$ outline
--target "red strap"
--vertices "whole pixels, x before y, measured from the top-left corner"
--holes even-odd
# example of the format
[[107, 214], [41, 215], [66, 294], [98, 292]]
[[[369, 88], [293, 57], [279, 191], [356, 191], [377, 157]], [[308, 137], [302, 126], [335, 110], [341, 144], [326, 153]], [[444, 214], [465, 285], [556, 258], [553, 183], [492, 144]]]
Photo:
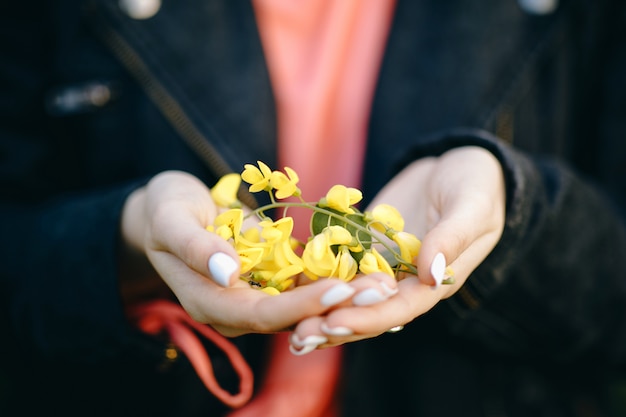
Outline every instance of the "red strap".
[[[253, 374], [249, 366], [235, 345], [226, 338], [210, 327], [199, 323], [192, 319], [179, 304], [163, 300], [156, 300], [133, 306], [127, 312], [129, 318], [134, 321], [138, 328], [148, 334], [155, 335], [165, 330], [168, 334], [172, 343], [186, 355], [194, 369], [209, 391], [227, 406], [234, 408], [240, 407], [250, 400], [253, 390]], [[233, 368], [240, 378], [239, 393], [232, 394], [221, 387], [215, 377], [210, 359], [196, 332], [200, 334], [209, 340], [224, 352], [229, 359]]]

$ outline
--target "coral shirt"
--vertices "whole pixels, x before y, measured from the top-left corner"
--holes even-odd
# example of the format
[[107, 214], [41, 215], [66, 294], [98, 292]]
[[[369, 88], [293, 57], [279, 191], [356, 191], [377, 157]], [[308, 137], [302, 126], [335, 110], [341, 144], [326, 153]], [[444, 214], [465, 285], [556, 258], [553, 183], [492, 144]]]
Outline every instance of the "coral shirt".
[[[278, 141], [278, 169], [288, 165], [300, 175], [300, 185], [305, 199], [316, 202], [333, 184], [340, 184], [358, 188], [360, 183], [370, 109], [383, 52], [392, 18], [395, 1], [389, 0], [254, 0], [253, 3], [277, 105]], [[295, 231], [295, 236], [301, 238], [308, 228]], [[303, 223], [295, 219], [296, 227]]]
[[[337, 184], [359, 188], [361, 178], [370, 108], [395, 4], [395, 0], [252, 0], [277, 104], [278, 146], [278, 169], [288, 166], [294, 169], [300, 177], [299, 186], [306, 201], [315, 201], [324, 196], [331, 186]], [[333, 398], [339, 375], [341, 352], [339, 347], [315, 351], [300, 358], [289, 354], [286, 334], [276, 335], [268, 373], [261, 391], [251, 403], [231, 415], [236, 416], [335, 416], [337, 408]], [[308, 235], [308, 213], [289, 210], [289, 215], [294, 217], [294, 236], [303, 239]]]

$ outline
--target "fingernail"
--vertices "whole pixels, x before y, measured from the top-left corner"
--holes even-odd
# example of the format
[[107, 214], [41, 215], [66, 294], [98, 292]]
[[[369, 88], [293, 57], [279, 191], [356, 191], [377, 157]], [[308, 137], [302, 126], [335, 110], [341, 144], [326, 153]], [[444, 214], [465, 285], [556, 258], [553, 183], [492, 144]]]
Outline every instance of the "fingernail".
[[340, 283], [335, 285], [325, 292], [320, 299], [320, 303], [325, 306], [329, 307], [340, 303], [344, 301], [353, 295], [355, 291], [355, 289], [349, 285], [344, 283]]
[[353, 334], [354, 332], [353, 330], [347, 327], [343, 326], [329, 327], [326, 323], [322, 323], [320, 327], [323, 332], [331, 336], [349, 336]]
[[290, 344], [289, 347], [290, 352], [294, 355], [298, 356], [302, 356], [311, 352], [317, 349], [318, 345], [307, 345], [301, 348], [297, 348]]
[[360, 292], [353, 297], [353, 304], [359, 306], [365, 306], [375, 304], [382, 301], [386, 300], [388, 298], [383, 295], [377, 290], [373, 288], [369, 288]]
[[326, 337], [318, 335], [311, 335], [302, 340], [295, 334], [291, 337], [290, 344], [299, 347], [303, 347], [309, 345], [313, 345], [317, 346], [327, 342], [328, 340]]
[[390, 297], [398, 293], [398, 288], [392, 288], [388, 286], [385, 282], [381, 282], [380, 284], [387, 297]]
[[209, 259], [208, 266], [212, 279], [219, 285], [223, 287], [229, 287], [230, 278], [237, 269], [238, 265], [234, 259], [228, 255], [222, 252], [215, 252]]
[[444, 254], [440, 252], [441, 253], [437, 253], [432, 262], [431, 266], [430, 271], [436, 283], [434, 288], [439, 288], [444, 278], [445, 271], [446, 267], [446, 260]]
[[291, 353], [297, 356], [301, 356], [309, 353], [313, 351], [322, 344], [327, 342], [329, 340], [323, 336], [313, 335], [309, 336], [302, 340], [299, 339], [297, 335], [294, 334], [291, 338], [289, 346], [289, 349]]

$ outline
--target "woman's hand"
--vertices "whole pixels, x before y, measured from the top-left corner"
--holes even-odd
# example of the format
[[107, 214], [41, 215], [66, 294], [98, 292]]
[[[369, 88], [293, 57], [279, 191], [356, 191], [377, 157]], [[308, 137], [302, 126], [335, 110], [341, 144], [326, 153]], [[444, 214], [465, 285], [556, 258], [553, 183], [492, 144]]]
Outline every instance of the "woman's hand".
[[144, 254], [162, 279], [175, 295], [185, 310], [197, 321], [211, 325], [225, 336], [235, 336], [247, 333], [267, 333], [281, 331], [308, 317], [322, 315], [335, 305], [346, 302], [357, 292], [375, 286], [384, 294], [379, 298], [386, 299], [384, 282], [395, 288], [396, 282], [385, 277], [371, 278], [352, 286], [337, 280], [320, 280], [310, 285], [295, 288], [278, 296], [272, 296], [252, 288], [249, 284], [239, 279], [240, 264], [238, 256], [231, 244], [220, 237], [206, 230], [206, 225], [211, 224], [218, 212], [207, 187], [195, 177], [185, 173], [172, 171], [157, 175], [143, 188], [138, 190], [128, 198], [122, 214], [122, 237], [124, 242], [140, 254]]
[[[422, 238], [422, 245], [416, 261], [418, 276], [408, 276], [398, 282], [398, 294], [383, 302], [370, 306], [350, 306], [338, 308], [326, 315], [308, 318], [299, 323], [290, 340], [295, 351], [304, 347], [302, 341], [315, 334], [326, 340], [318, 346], [325, 347], [376, 336], [396, 326], [405, 324], [428, 311], [442, 299], [452, 296], [463, 284], [473, 270], [481, 263], [497, 244], [504, 228], [505, 210], [505, 188], [501, 165], [491, 153], [479, 147], [464, 147], [451, 150], [438, 157], [421, 159], [408, 166], [383, 188], [372, 203], [371, 208], [380, 203], [390, 204], [398, 209], [405, 219], [405, 230]], [[454, 272], [455, 283], [451, 285], [439, 285], [445, 276], [446, 266], [451, 267]]]

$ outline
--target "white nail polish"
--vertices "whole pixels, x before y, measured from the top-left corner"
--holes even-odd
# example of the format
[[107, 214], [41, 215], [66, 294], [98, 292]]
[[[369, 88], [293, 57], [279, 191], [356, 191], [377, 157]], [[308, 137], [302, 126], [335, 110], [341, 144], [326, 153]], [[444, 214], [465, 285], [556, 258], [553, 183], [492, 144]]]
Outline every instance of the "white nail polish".
[[344, 301], [353, 295], [355, 291], [355, 289], [349, 285], [344, 283], [340, 283], [335, 285], [325, 292], [320, 299], [320, 303], [325, 306], [329, 307], [340, 303]]
[[294, 355], [298, 356], [302, 356], [311, 352], [315, 350], [318, 346], [319, 345], [307, 345], [301, 348], [297, 348], [290, 344], [289, 347], [290, 352]]
[[436, 283], [435, 288], [439, 288], [444, 278], [446, 267], [446, 260], [444, 254], [440, 252], [434, 258], [431, 265], [430, 271]]
[[309, 353], [316, 349], [319, 346], [327, 342], [328, 340], [326, 337], [318, 335], [312, 335], [305, 337], [302, 341], [294, 332], [290, 339], [289, 349], [292, 354], [299, 356], [301, 356]]
[[290, 344], [296, 347], [304, 347], [308, 345], [313, 345], [318, 346], [329, 341], [326, 337], [318, 335], [312, 335], [308, 336], [302, 340], [294, 333], [291, 339]]
[[208, 265], [209, 271], [213, 280], [219, 285], [223, 287], [228, 287], [230, 282], [230, 278], [237, 269], [238, 266], [235, 260], [227, 254], [220, 252], [216, 252], [209, 258]]
[[397, 287], [396, 288], [392, 288], [388, 286], [385, 282], [381, 282], [381, 284], [380, 284], [386, 296], [390, 297], [398, 293], [399, 291]]
[[326, 323], [322, 323], [320, 327], [323, 332], [328, 335], [333, 336], [349, 336], [355, 333], [353, 330], [347, 327], [343, 326], [329, 327]]
[[357, 294], [353, 297], [353, 304], [359, 306], [366, 306], [378, 303], [388, 299], [377, 290], [373, 288], [369, 288], [362, 291]]

